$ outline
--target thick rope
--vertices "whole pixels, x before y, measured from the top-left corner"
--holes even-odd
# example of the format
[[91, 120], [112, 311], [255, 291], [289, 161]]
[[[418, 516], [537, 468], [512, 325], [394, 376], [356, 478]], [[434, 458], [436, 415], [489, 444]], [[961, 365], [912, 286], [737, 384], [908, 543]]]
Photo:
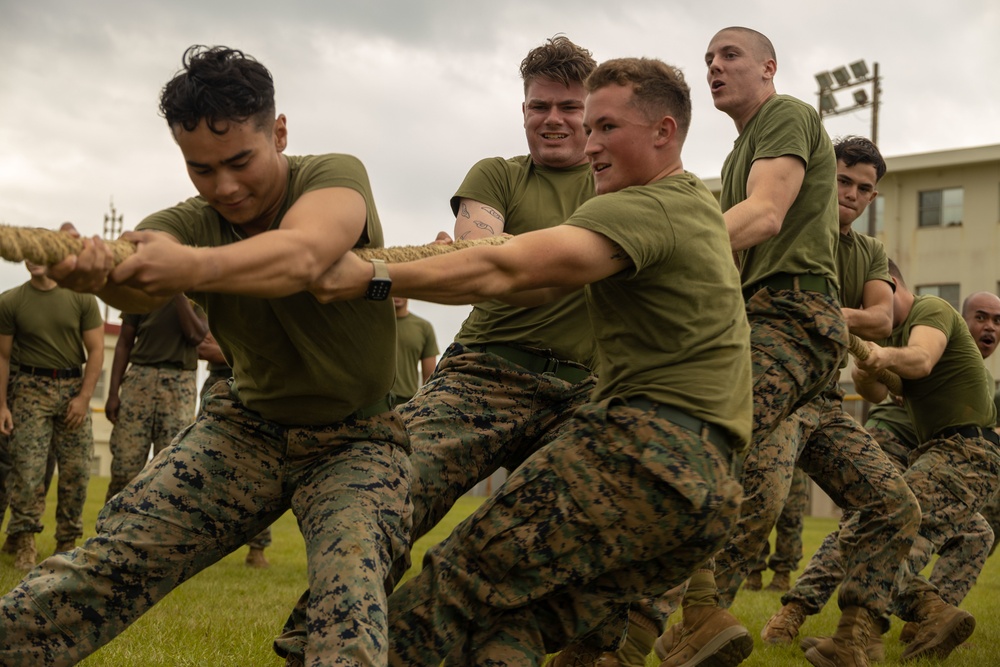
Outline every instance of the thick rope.
[[[901, 378], [896, 374], [891, 371], [885, 369], [881, 369], [874, 374], [878, 380], [888, 388], [890, 392], [896, 395], [902, 395], [902, 389]], [[865, 341], [853, 334], [849, 334], [849, 352], [859, 360], [863, 361], [868, 358], [870, 349]]]
[[[28, 228], [0, 225], [0, 257], [13, 262], [29, 261], [41, 265], [51, 265], [62, 261], [66, 256], [79, 253], [82, 249], [82, 240], [60, 232], [42, 228]], [[507, 236], [494, 236], [468, 241], [459, 241], [449, 244], [436, 244], [382, 248], [359, 248], [352, 251], [365, 260], [382, 259], [388, 262], [405, 262], [442, 254], [469, 247], [484, 245], [499, 245], [507, 241]], [[106, 242], [111, 247], [115, 266], [135, 252], [135, 244], [120, 239]], [[902, 391], [900, 378], [892, 372], [884, 370], [877, 373], [877, 378], [887, 386], [892, 393], [899, 395]], [[850, 335], [850, 352], [857, 358], [864, 361], [869, 355], [869, 349], [862, 339]]]
[[[0, 225], [0, 257], [13, 262], [29, 261], [39, 265], [54, 265], [69, 255], [78, 254], [83, 248], [83, 240], [60, 232], [42, 228], [28, 228]], [[364, 260], [383, 259], [388, 262], [404, 262], [424, 258], [478, 245], [500, 245], [508, 239], [504, 236], [496, 236], [468, 241], [459, 241], [449, 244], [437, 244], [383, 248], [360, 248], [352, 250]], [[112, 250], [115, 266], [135, 252], [135, 244], [121, 239], [106, 242]]]

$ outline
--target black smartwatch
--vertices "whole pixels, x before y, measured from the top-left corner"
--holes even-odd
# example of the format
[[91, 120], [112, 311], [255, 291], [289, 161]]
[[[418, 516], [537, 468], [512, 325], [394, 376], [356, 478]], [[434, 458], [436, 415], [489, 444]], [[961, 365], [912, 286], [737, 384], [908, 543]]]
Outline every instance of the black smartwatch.
[[371, 262], [374, 267], [374, 275], [368, 286], [367, 290], [364, 296], [365, 300], [378, 301], [384, 300], [388, 297], [392, 283], [385, 260], [380, 259], [372, 259]]

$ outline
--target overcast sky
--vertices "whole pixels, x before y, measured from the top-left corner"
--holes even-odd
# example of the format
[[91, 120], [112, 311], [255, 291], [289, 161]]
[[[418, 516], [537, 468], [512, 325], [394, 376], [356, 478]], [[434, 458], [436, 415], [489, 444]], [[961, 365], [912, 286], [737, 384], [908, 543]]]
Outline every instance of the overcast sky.
[[[454, 224], [447, 202], [471, 165], [481, 157], [518, 155], [526, 152], [520, 112], [523, 94], [517, 68], [526, 51], [559, 32], [591, 50], [598, 61], [621, 56], [655, 56], [681, 68], [692, 87], [693, 121], [684, 151], [685, 168], [703, 177], [716, 177], [736, 133], [730, 118], [713, 108], [705, 80], [704, 51], [714, 32], [731, 24], [752, 27], [770, 36], [778, 54], [777, 90], [816, 104], [815, 73], [862, 59], [879, 63], [883, 81], [878, 140], [884, 154], [891, 156], [1000, 143], [1000, 95], [995, 68], [1000, 59], [1000, 4], [994, 0], [822, 2], [764, 0], [675, 2], [670, 0], [543, 2], [449, 0], [341, 2], [259, 1], [85, 2], [0, 0], [0, 223], [52, 227], [68, 219], [86, 234], [100, 234], [111, 198], [129, 230], [148, 214], [194, 195], [178, 151], [157, 111], [158, 92], [179, 68], [182, 53], [189, 44], [223, 44], [241, 49], [263, 62], [274, 74], [278, 110], [289, 118], [289, 154], [341, 152], [357, 155], [367, 166], [388, 245], [423, 243]], [[416, 303], [412, 309], [434, 322], [442, 350], [453, 336], [468, 309]], [[870, 109], [826, 119], [829, 134], [871, 134]], [[28, 279], [23, 266], [1, 263], [0, 289]], [[840, 93], [840, 106], [850, 106], [849, 93]]]

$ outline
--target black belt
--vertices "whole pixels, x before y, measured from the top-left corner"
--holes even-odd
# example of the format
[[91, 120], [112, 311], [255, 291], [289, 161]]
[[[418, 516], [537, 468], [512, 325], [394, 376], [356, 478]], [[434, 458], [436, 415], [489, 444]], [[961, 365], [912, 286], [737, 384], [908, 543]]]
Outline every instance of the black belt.
[[644, 398], [627, 399], [628, 406], [644, 410], [652, 410], [656, 412], [657, 416], [676, 425], [689, 430], [712, 443], [719, 451], [727, 462], [731, 461], [731, 449], [729, 445], [730, 437], [727, 431], [712, 423], [694, 417], [674, 407], [664, 404], [656, 403]]
[[822, 293], [836, 298], [838, 294], [832, 283], [826, 277], [809, 274], [799, 274], [779, 273], [768, 277], [750, 286], [743, 289], [744, 300], [749, 300], [755, 293], [764, 288], [775, 290], [813, 291]]
[[368, 419], [389, 411], [392, 409], [392, 404], [389, 396], [385, 396], [374, 403], [358, 410], [350, 414], [347, 419]]
[[482, 345], [470, 345], [469, 348], [475, 351], [492, 354], [499, 356], [534, 373], [551, 375], [570, 383], [575, 384], [585, 381], [593, 374], [589, 369], [581, 365], [547, 356], [541, 351], [535, 352], [522, 348], [501, 344], [484, 344]]
[[941, 430], [933, 435], [931, 439], [945, 439], [957, 435], [970, 438], [984, 438], [991, 442], [995, 445], [1000, 446], [1000, 436], [993, 429], [974, 426], [952, 426]]
[[141, 364], [136, 364], [136, 365], [148, 367], [160, 370], [197, 370], [195, 369], [185, 369], [183, 362], [159, 362], [161, 363]]
[[78, 378], [82, 376], [82, 372], [80, 368], [59, 369], [43, 368], [19, 364], [19, 370], [30, 375], [55, 379], [59, 379]]

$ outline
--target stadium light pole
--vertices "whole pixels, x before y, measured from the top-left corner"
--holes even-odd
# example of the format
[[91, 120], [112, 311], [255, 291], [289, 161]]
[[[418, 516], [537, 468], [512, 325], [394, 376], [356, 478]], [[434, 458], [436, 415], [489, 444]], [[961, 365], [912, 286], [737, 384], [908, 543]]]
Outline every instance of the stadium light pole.
[[[821, 121], [826, 117], [852, 112], [865, 107], [872, 107], [870, 140], [878, 145], [878, 116], [881, 90], [880, 83], [879, 64], [875, 61], [871, 72], [864, 60], [859, 60], [846, 67], [841, 66], [833, 70], [818, 73], [814, 76], [819, 86], [818, 97], [818, 109]], [[842, 108], [838, 108], [836, 92], [853, 88], [852, 105]], [[868, 213], [868, 234], [873, 237], [876, 233], [876, 206], [870, 206]], [[871, 86], [871, 97], [867, 91], [867, 86]]]
[[[103, 239], [110, 241], [115, 240], [122, 234], [123, 228], [123, 215], [116, 210], [112, 198], [110, 201], [110, 212], [104, 215], [103, 235]], [[104, 304], [105, 315], [104, 318], [106, 322], [109, 315], [109, 307], [107, 303]]]

